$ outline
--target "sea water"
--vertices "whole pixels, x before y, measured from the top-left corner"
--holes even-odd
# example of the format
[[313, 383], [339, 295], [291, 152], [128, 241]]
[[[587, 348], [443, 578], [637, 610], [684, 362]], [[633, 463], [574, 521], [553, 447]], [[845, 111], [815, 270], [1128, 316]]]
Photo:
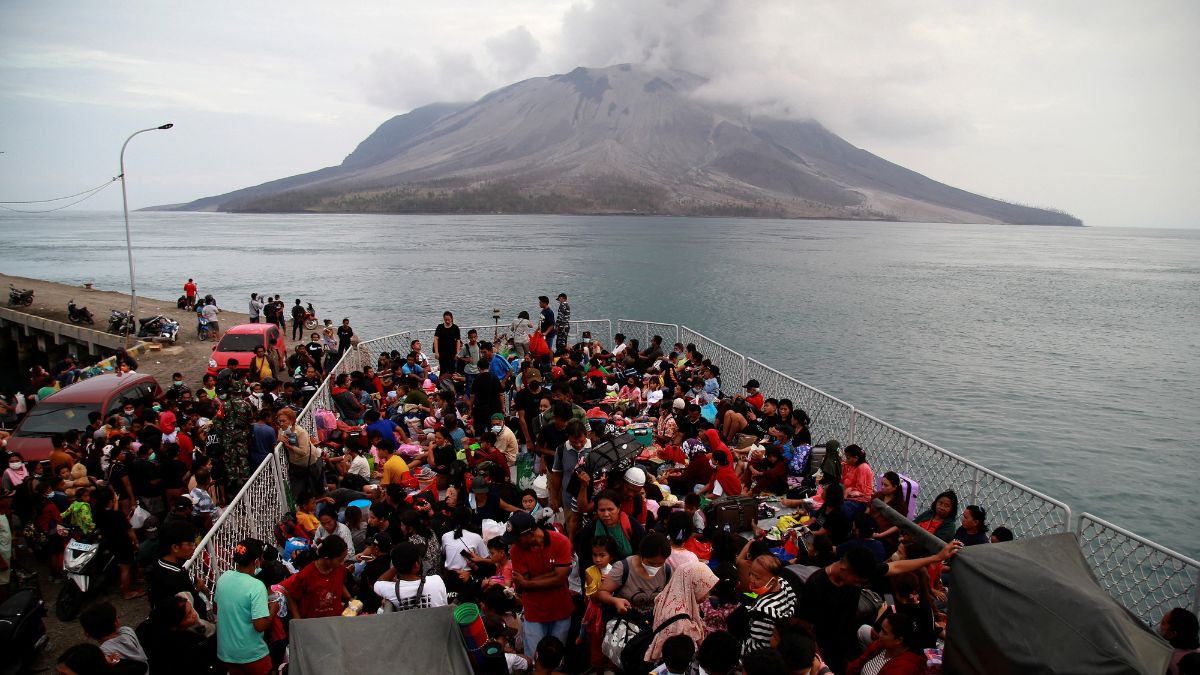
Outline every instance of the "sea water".
[[[573, 319], [628, 318], [683, 324], [909, 431], [1048, 494], [1190, 555], [1200, 556], [1200, 468], [1200, 231], [861, 222], [625, 217], [507, 216], [255, 215], [135, 212], [130, 215], [139, 294], [173, 300], [190, 276], [227, 311], [243, 312], [253, 291], [313, 302], [321, 318], [348, 319], [363, 338], [437, 324], [444, 309], [454, 310], [460, 325], [489, 324], [495, 307], [508, 323], [520, 309], [535, 314], [538, 295], [569, 294]], [[122, 291], [130, 287], [121, 213], [62, 212], [43, 216], [0, 215], [0, 270], [6, 273]]]

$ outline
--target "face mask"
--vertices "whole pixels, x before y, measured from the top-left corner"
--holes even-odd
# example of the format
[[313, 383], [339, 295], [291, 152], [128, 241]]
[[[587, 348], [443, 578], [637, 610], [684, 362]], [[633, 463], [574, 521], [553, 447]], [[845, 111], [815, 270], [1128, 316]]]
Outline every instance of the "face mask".
[[757, 595], [763, 595], [771, 592], [772, 586], [773, 586], [774, 578], [773, 578], [764, 585], [760, 587], [751, 589], [751, 592]]
[[493, 425], [490, 430], [494, 433], [500, 433], [503, 427], [500, 425]]
[[22, 463], [18, 461], [19, 462], [10, 462], [8, 467], [14, 471], [19, 471], [22, 466]]
[[652, 578], [656, 576], [658, 572], [662, 569], [662, 566], [657, 566], [647, 565], [643, 563], [644, 570], [648, 576]]

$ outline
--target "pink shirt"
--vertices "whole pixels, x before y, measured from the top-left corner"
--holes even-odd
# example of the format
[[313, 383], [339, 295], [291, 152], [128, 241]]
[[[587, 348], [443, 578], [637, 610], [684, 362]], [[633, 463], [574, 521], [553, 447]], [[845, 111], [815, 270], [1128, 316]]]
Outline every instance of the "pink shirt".
[[[842, 483], [846, 493], [845, 500], [867, 503], [870, 501], [874, 488], [874, 478], [872, 470], [866, 462], [853, 466], [847, 462], [843, 463]], [[851, 496], [851, 490], [856, 490], [858, 494]]]

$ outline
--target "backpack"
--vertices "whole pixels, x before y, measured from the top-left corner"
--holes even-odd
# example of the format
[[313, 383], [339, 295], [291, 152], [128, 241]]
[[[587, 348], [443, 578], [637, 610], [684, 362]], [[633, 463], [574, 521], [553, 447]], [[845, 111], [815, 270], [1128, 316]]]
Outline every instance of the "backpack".
[[400, 596], [400, 581], [396, 580], [394, 586], [394, 590], [396, 597], [396, 604], [389, 600], [381, 604], [381, 610], [385, 613], [395, 612], [421, 608], [423, 596], [423, 591], [426, 580], [426, 575], [422, 574], [417, 590], [412, 598], [402, 599]]

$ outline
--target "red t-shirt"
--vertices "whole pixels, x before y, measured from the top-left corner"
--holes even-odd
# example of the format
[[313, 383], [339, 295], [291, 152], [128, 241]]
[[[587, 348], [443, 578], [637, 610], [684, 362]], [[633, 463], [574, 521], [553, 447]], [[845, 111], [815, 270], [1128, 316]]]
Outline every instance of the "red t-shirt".
[[[532, 579], [556, 569], [570, 567], [572, 554], [570, 541], [563, 535], [547, 529], [542, 546], [529, 549], [516, 545], [511, 548], [512, 571]], [[566, 578], [560, 586], [545, 589], [521, 591], [520, 595], [526, 619], [533, 622], [554, 622], [570, 617], [574, 609]]]
[[753, 396], [748, 396], [744, 399], [748, 404], [752, 406], [757, 410], [761, 410], [762, 407], [765, 401], [764, 395], [760, 392], [756, 392]]
[[186, 295], [190, 297], [196, 295], [197, 287], [194, 283], [189, 282], [184, 285], [185, 296]]
[[178, 459], [186, 466], [189, 472], [192, 470], [193, 461], [194, 443], [187, 434], [181, 432], [177, 434], [177, 444], [179, 447]]
[[716, 468], [715, 475], [716, 482], [720, 485], [724, 492], [724, 496], [734, 496], [742, 494], [741, 484], [735, 473], [727, 466], [721, 466]]
[[301, 616], [307, 618], [338, 616], [342, 614], [343, 608], [341, 600], [346, 570], [343, 566], [337, 565], [327, 574], [322, 574], [315, 563], [311, 563], [302, 570], [282, 582], [290, 597], [298, 603]]

